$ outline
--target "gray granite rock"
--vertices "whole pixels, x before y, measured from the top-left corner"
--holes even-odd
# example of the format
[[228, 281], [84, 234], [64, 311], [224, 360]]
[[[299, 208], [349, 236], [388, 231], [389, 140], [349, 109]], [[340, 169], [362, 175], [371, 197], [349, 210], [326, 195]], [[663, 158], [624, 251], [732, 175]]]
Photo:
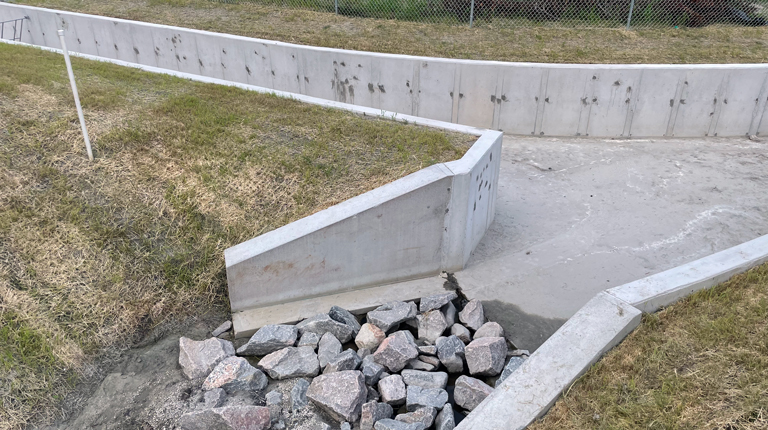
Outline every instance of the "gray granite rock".
[[375, 350], [386, 337], [385, 332], [378, 327], [369, 323], [364, 323], [361, 327], [355, 339], [355, 344], [360, 348], [366, 348], [371, 350]]
[[434, 343], [438, 337], [442, 336], [448, 326], [443, 314], [439, 309], [435, 309], [422, 314], [418, 315], [418, 338]]
[[380, 379], [378, 383], [378, 390], [381, 396], [381, 401], [393, 405], [400, 405], [405, 403], [407, 394], [406, 387], [401, 376], [399, 375], [392, 375], [385, 378]]
[[220, 361], [235, 354], [235, 351], [232, 343], [228, 341], [216, 338], [210, 338], [204, 341], [195, 341], [182, 336], [179, 340], [179, 363], [185, 376], [190, 379], [196, 379], [206, 377]]
[[473, 339], [483, 338], [484, 337], [504, 337], [504, 331], [502, 327], [498, 323], [494, 322], [487, 322], [480, 327], [474, 334]]
[[502, 372], [500, 376], [495, 383], [495, 387], [497, 387], [515, 371], [524, 363], [527, 358], [526, 356], [514, 356], [510, 357]]
[[458, 297], [456, 292], [449, 292], [425, 297], [420, 300], [419, 311], [423, 313], [433, 310], [439, 309], [445, 305]]
[[373, 355], [375, 361], [385, 367], [391, 372], [397, 372], [403, 369], [408, 362], [418, 356], [418, 351], [410, 333], [406, 331], [399, 331], [392, 334], [384, 340]]
[[371, 354], [362, 359], [361, 370], [365, 379], [366, 384], [372, 386], [376, 384], [384, 370], [383, 366], [375, 362], [374, 358]]
[[374, 325], [386, 332], [403, 322], [415, 318], [418, 312], [415, 303], [395, 302], [390, 302], [378, 307], [372, 311], [368, 312], [367, 317], [367, 322]]
[[465, 347], [465, 357], [470, 375], [491, 376], [499, 375], [503, 369], [508, 347], [506, 341], [503, 337], [485, 337], [474, 340]]
[[455, 336], [451, 336], [438, 338], [436, 342], [438, 353], [438, 357], [440, 361], [449, 373], [458, 373], [462, 372], [464, 367], [463, 362], [465, 352], [464, 351], [464, 343]]
[[184, 414], [178, 419], [177, 426], [183, 430], [265, 430], [269, 428], [271, 423], [269, 411], [266, 407], [256, 406], [228, 406], [224, 407], [208, 409]]
[[476, 407], [489, 395], [493, 392], [493, 388], [492, 388], [480, 380], [464, 375], [463, 375], [456, 379], [454, 394], [454, 399], [456, 404], [464, 409], [471, 411]]
[[455, 423], [454, 418], [453, 409], [450, 403], [447, 403], [440, 412], [437, 416], [435, 420], [435, 430], [453, 430], [455, 427]]
[[283, 398], [282, 393], [276, 390], [273, 390], [266, 394], [265, 399], [266, 406], [270, 412], [271, 421], [276, 422], [280, 420], [282, 411], [282, 404]]
[[473, 299], [467, 303], [459, 314], [459, 319], [464, 325], [473, 330], [478, 330], [485, 322], [485, 318], [482, 304], [478, 299]]
[[410, 413], [420, 408], [425, 407], [440, 409], [448, 402], [448, 394], [443, 388], [427, 388], [415, 385], [407, 386], [406, 408]]
[[241, 357], [232, 356], [224, 359], [214, 368], [202, 384], [202, 390], [211, 390], [219, 388], [223, 389], [227, 392], [231, 393], [239, 391], [260, 391], [267, 387], [268, 381], [266, 376], [261, 371], [250, 365], [248, 361]]
[[362, 405], [362, 410], [360, 424], [360, 430], [371, 430], [376, 422], [382, 419], [387, 419], [391, 418], [393, 414], [393, 410], [392, 406], [386, 403], [381, 403], [374, 401], [370, 401]]
[[401, 421], [407, 423], [420, 423], [426, 428], [431, 427], [437, 414], [437, 409], [430, 407], [423, 407], [407, 413], [397, 415], [394, 420]]
[[417, 358], [412, 360], [411, 360], [406, 364], [405, 369], [412, 369], [426, 371], [430, 371], [434, 370], [436, 366], [433, 365], [420, 360]]
[[355, 351], [349, 349], [337, 355], [327, 363], [322, 373], [329, 373], [350, 370], [357, 370], [359, 367], [362, 361]]
[[457, 323], [451, 326], [451, 334], [459, 338], [464, 344], [468, 344], [473, 339], [470, 332], [464, 325]]
[[298, 347], [305, 346], [310, 346], [317, 349], [321, 336], [316, 333], [310, 332], [305, 332], [300, 338], [297, 344]]
[[330, 373], [317, 376], [312, 382], [307, 392], [307, 397], [318, 407], [327, 413], [333, 418], [338, 421], [356, 422], [360, 417], [362, 406], [367, 397], [367, 391], [362, 373], [358, 371], [351, 370]]
[[320, 370], [318, 359], [312, 347], [289, 347], [269, 354], [262, 358], [258, 364], [258, 367], [269, 375], [272, 379], [284, 379], [296, 377], [312, 377], [317, 375]]
[[430, 372], [404, 369], [401, 374], [404, 382], [407, 386], [419, 386], [425, 388], [432, 388], [445, 389], [448, 379], [448, 374], [444, 372]]
[[360, 330], [361, 326], [356, 317], [350, 312], [338, 306], [332, 306], [328, 314], [333, 320], [337, 321], [347, 325], [353, 330], [355, 334]]
[[297, 411], [307, 406], [308, 400], [306, 394], [310, 384], [311, 383], [305, 379], [301, 378], [296, 381], [291, 391], [291, 411]]
[[380, 401], [381, 397], [378, 391], [372, 387], [369, 386], [367, 389], [368, 393], [367, 394], [367, 402], [376, 401]]
[[419, 346], [417, 349], [419, 350], [419, 354], [422, 355], [436, 356], [437, 354], [437, 350], [436, 346], [432, 345], [425, 345], [423, 346]]
[[296, 327], [291, 325], [268, 325], [262, 327], [251, 337], [247, 343], [236, 350], [239, 355], [252, 356], [260, 356], [268, 354], [284, 348], [294, 346], [298, 336], [298, 331]]
[[232, 322], [228, 320], [223, 323], [211, 332], [211, 336], [214, 337], [218, 337], [227, 332], [232, 328]]
[[435, 369], [440, 366], [440, 362], [438, 358], [434, 356], [421, 355], [417, 358], [421, 361], [430, 365]]
[[376, 430], [426, 430], [422, 423], [407, 423], [391, 419], [383, 419], [378, 421], [377, 421], [373, 428]]
[[372, 354], [371, 350], [370, 350], [366, 348], [359, 348], [357, 351], [357, 355], [362, 359]]
[[312, 332], [322, 336], [326, 333], [331, 333], [342, 343], [346, 343], [352, 339], [356, 333], [354, 329], [346, 324], [333, 319], [327, 314], [320, 314], [303, 321], [296, 325], [300, 336], [307, 332]]
[[342, 343], [331, 333], [324, 333], [322, 336], [318, 344], [318, 357], [320, 368], [324, 369], [328, 362], [342, 352]]
[[453, 303], [449, 302], [441, 308], [441, 312], [445, 315], [446, 322], [449, 327], [456, 323], [457, 317], [457, 310]]
[[216, 388], [205, 392], [204, 397], [204, 404], [207, 409], [219, 407], [223, 405], [226, 399], [226, 393], [224, 389], [220, 388]]
[[340, 430], [352, 430], [352, 427], [350, 423], [348, 422], [342, 422], [340, 426]]

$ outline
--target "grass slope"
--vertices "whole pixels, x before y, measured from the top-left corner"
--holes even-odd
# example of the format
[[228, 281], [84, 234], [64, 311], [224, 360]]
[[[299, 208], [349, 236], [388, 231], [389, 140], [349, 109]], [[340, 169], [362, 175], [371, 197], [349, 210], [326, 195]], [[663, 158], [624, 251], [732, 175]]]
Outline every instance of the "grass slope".
[[531, 426], [530, 430], [569, 429], [697, 429], [748, 430], [768, 428], [768, 263], [736, 277], [714, 288], [700, 292], [656, 314], [645, 315], [641, 326], [616, 348], [610, 352], [567, 391], [543, 420]]
[[19, 428], [32, 418], [50, 418], [55, 406], [103, 350], [127, 347], [148, 329], [164, 321], [227, 306], [223, 249], [342, 201], [434, 163], [459, 158], [473, 141], [473, 137], [359, 117], [348, 113], [227, 87], [196, 83], [102, 63], [73, 59], [89, 130], [94, 142], [96, 161], [87, 161], [62, 56], [33, 49], [0, 44], [0, 429]]
[[536, 62], [585, 63], [759, 63], [768, 61], [768, 27], [714, 26], [699, 28], [656, 28], [627, 31], [616, 29], [563, 29], [528, 25], [517, 28], [486, 24], [472, 29], [464, 25], [437, 24], [340, 16], [329, 13], [275, 6], [273, 0], [239, 4], [225, 4], [201, 0], [19, 0], [25, 4], [221, 32], [309, 45], [368, 51], [454, 58]]

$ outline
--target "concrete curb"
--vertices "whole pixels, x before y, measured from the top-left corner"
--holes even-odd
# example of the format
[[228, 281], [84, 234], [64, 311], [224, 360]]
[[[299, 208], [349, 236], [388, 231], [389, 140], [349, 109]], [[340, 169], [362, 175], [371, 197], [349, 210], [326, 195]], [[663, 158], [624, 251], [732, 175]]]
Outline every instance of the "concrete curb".
[[714, 286], [736, 275], [768, 261], [768, 234], [756, 239], [661, 273], [610, 289], [598, 294], [572, 317], [551, 337], [516, 371], [510, 376], [458, 426], [457, 430], [493, 430], [523, 429], [545, 414], [565, 390], [606, 352], [619, 343], [638, 326], [643, 312], [654, 312], [700, 290]]

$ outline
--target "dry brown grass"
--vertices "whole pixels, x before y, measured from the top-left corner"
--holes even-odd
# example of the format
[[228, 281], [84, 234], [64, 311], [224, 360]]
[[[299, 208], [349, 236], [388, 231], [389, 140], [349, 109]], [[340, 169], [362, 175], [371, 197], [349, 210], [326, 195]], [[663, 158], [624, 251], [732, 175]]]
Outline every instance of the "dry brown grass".
[[225, 4], [202, 0], [21, 0], [25, 4], [241, 35], [302, 44], [367, 51], [455, 58], [512, 61], [578, 63], [760, 63], [768, 60], [768, 28], [732, 26], [712, 26], [700, 28], [659, 28], [627, 31], [619, 29], [562, 29], [547, 27], [524, 27], [512, 28], [487, 25], [470, 29], [466, 26], [349, 17], [323, 12], [286, 8], [260, 3]]
[[61, 57], [31, 48], [0, 45], [0, 430], [21, 428], [31, 420], [47, 421], [58, 413], [57, 404], [81, 377], [90, 375], [93, 361], [106, 349], [128, 348], [149, 329], [163, 322], [227, 306], [223, 249], [434, 163], [459, 158], [474, 139], [469, 136], [363, 118], [347, 113], [236, 89], [196, 83], [75, 58], [74, 64], [97, 160], [87, 161]]
[[571, 388], [542, 420], [531, 426], [531, 430], [566, 429], [680, 429], [755, 430], [768, 428], [768, 264], [754, 269], [710, 290], [703, 291], [656, 314], [645, 315], [642, 325], [621, 344], [610, 352]]

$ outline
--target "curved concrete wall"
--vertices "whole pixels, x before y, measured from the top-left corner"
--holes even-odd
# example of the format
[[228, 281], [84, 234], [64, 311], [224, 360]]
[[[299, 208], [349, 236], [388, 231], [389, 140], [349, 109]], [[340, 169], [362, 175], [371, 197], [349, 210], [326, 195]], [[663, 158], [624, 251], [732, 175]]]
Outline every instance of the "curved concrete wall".
[[73, 51], [268, 88], [443, 121], [528, 135], [627, 137], [682, 136], [739, 136], [767, 134], [768, 65], [567, 65], [458, 60], [351, 51], [298, 45], [118, 19], [0, 3], [0, 21], [28, 16], [22, 41], [41, 46], [58, 47], [56, 29], [66, 30], [68, 47]]

